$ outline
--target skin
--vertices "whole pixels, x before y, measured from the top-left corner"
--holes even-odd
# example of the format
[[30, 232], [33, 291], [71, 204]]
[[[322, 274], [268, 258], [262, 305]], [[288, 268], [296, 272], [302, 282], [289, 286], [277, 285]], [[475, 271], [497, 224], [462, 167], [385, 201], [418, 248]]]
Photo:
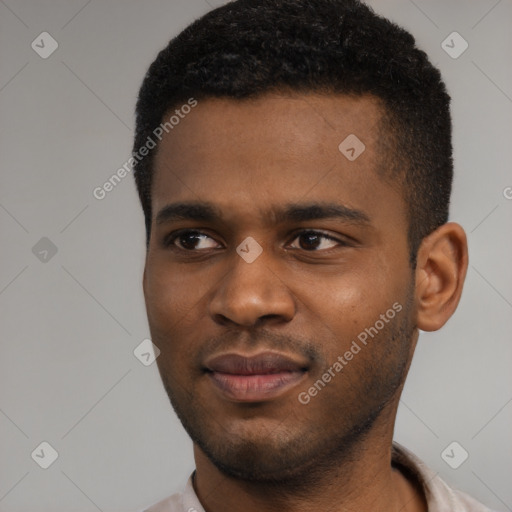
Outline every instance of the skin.
[[[156, 157], [152, 194], [152, 231], [144, 270], [143, 285], [152, 340], [161, 351], [157, 364], [169, 399], [194, 443], [196, 493], [208, 512], [232, 510], [257, 511], [427, 510], [423, 493], [391, 464], [391, 444], [398, 403], [420, 330], [438, 330], [456, 310], [468, 265], [465, 233], [457, 223], [446, 223], [422, 241], [415, 270], [410, 267], [407, 241], [408, 211], [399, 188], [377, 173], [383, 158], [378, 145], [381, 107], [377, 98], [294, 93], [268, 94], [251, 100], [205, 99], [161, 141]], [[263, 349], [273, 349], [308, 362], [308, 372], [298, 385], [275, 399], [248, 404], [227, 400], [212, 384], [202, 369], [206, 357], [226, 351], [252, 355]], [[403, 307], [306, 406], [299, 402], [298, 393], [308, 390], [364, 330], [374, 324], [397, 302]], [[367, 220], [332, 218], [279, 221], [269, 213], [288, 204], [334, 203], [363, 213]], [[170, 219], [157, 223], [158, 213], [172, 202], [209, 202], [221, 212], [221, 219]], [[350, 134], [356, 134], [366, 149], [355, 161], [349, 161], [337, 147]], [[250, 235], [262, 247], [262, 253], [249, 264], [235, 250]], [[182, 236], [166, 245], [170, 235], [182, 229], [199, 230], [201, 237]], [[321, 231], [315, 239], [299, 233], [304, 230]]]

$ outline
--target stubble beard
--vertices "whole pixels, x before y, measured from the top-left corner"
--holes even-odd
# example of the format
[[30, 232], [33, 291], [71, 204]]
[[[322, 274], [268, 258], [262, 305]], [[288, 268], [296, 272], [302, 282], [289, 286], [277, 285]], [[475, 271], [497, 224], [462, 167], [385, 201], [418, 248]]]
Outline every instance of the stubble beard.
[[[256, 484], [277, 485], [282, 493], [287, 489], [297, 495], [325, 479], [327, 473], [337, 471], [358, 459], [367, 439], [381, 415], [392, 409], [393, 413], [385, 421], [395, 421], [394, 412], [412, 357], [410, 348], [413, 330], [410, 313], [412, 298], [410, 297], [403, 309], [400, 323], [390, 323], [381, 331], [379, 340], [375, 339], [372, 343], [388, 343], [393, 354], [386, 368], [379, 367], [379, 371], [363, 377], [358, 384], [357, 395], [350, 400], [348, 408], [344, 395], [340, 397], [339, 403], [330, 405], [322, 420], [300, 431], [292, 431], [295, 424], [292, 418], [288, 425], [286, 419], [269, 435], [252, 438], [230, 435], [219, 425], [223, 420], [212, 418], [212, 413], [192, 394], [179, 385], [171, 385], [168, 376], [161, 373], [163, 384], [174, 410], [191, 439], [224, 475]], [[362, 350], [373, 350], [370, 344]], [[372, 361], [378, 366], [379, 361]]]

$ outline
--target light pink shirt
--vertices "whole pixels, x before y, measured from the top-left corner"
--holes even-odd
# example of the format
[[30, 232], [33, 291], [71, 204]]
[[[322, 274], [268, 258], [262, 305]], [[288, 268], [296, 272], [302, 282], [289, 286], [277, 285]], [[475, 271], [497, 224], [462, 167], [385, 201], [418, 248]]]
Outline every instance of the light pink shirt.
[[[397, 443], [393, 443], [393, 465], [402, 466], [401, 471], [407, 471], [422, 484], [426, 498], [429, 512], [492, 512], [489, 508], [480, 503], [464, 492], [452, 489], [417, 457], [411, 452]], [[140, 512], [205, 512], [194, 490], [191, 475], [188, 480], [183, 492], [175, 494]]]

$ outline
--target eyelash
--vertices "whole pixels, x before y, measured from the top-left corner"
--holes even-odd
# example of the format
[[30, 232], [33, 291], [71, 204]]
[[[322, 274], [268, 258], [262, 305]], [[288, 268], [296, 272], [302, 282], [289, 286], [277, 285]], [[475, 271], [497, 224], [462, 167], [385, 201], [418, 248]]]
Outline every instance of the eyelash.
[[[214, 240], [211, 236], [201, 231], [193, 229], [184, 229], [172, 233], [165, 238], [163, 242], [164, 247], [174, 250], [190, 253], [199, 252], [206, 252], [210, 249], [197, 250], [193, 249], [185, 249], [177, 246], [173, 243], [179, 238], [188, 234], [196, 234], [203, 235]], [[337, 242], [338, 246], [345, 247], [350, 244], [332, 236], [328, 235], [321, 231], [310, 229], [305, 229], [295, 233], [292, 242], [302, 235], [307, 234], [311, 234], [320, 235], [320, 237], [331, 241]], [[318, 250], [314, 249], [309, 251], [305, 249], [301, 249], [309, 253], [317, 252], [328, 253], [337, 247], [333, 247], [328, 249]]]

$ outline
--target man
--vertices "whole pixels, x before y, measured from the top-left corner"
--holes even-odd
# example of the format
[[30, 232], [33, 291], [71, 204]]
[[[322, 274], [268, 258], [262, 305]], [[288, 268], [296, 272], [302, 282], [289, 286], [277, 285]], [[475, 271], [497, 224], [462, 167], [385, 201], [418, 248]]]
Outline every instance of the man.
[[134, 151], [136, 181], [146, 220], [147, 252], [143, 285], [152, 340], [161, 352], [156, 363], [174, 409], [194, 443], [195, 470], [183, 491], [147, 509], [152, 512], [287, 511], [483, 511], [488, 509], [464, 493], [450, 489], [414, 455], [391, 440], [399, 401], [420, 330], [433, 331], [441, 328], [457, 308], [468, 264], [466, 236], [460, 225], [447, 221], [452, 179], [450, 100], [439, 74], [409, 34], [356, 0], [239, 0], [209, 12], [172, 40], [150, 67], [139, 93]]

